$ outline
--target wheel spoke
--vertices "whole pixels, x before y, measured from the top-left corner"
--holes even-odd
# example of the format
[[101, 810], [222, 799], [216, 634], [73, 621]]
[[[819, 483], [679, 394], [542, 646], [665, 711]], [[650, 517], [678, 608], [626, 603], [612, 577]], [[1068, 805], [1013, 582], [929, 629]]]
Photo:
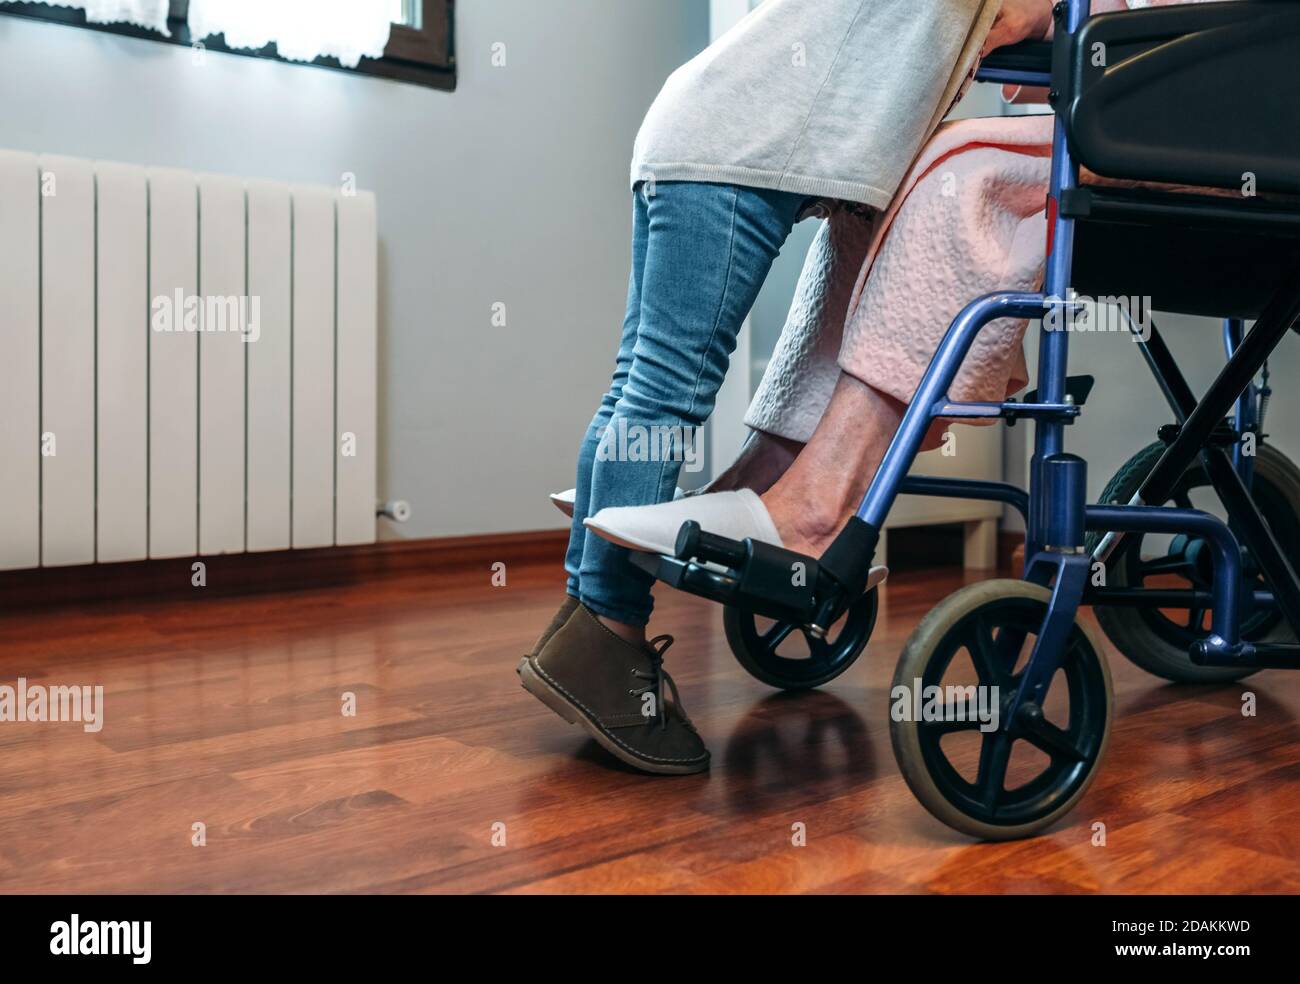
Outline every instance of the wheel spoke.
[[1202, 631], [1206, 609], [1204, 608], [1194, 608], [1189, 611], [1188, 619], [1186, 625], [1187, 628], [1194, 631]]
[[978, 719], [970, 718], [963, 720], [958, 719], [958, 710], [964, 714], [969, 709], [965, 704], [959, 706], [951, 702], [945, 706], [942, 720], [924, 720], [920, 722], [920, 726], [929, 732], [939, 737], [947, 734], [979, 729], [982, 723]]
[[791, 622], [777, 622], [768, 631], [761, 636], [761, 641], [769, 653], [775, 653], [776, 648], [789, 636], [796, 626]]
[[[976, 617], [966, 641], [980, 683], [986, 686], [1001, 682], [1005, 675], [999, 663], [999, 648], [993, 636], [992, 630], [985, 617]], [[1004, 627], [1003, 632], [1009, 631]]]
[[1012, 741], [1004, 731], [989, 734], [983, 739], [977, 776], [975, 784], [984, 808], [991, 813], [995, 810], [1002, 795], [1009, 763]]
[[1066, 732], [1044, 718], [1039, 717], [1026, 727], [1024, 737], [1028, 742], [1054, 759], [1076, 762], [1085, 760], [1086, 756], [1074, 743]]
[[806, 641], [812, 662], [825, 663], [829, 662], [832, 647], [824, 640], [815, 637], [804, 627], [802, 631]]

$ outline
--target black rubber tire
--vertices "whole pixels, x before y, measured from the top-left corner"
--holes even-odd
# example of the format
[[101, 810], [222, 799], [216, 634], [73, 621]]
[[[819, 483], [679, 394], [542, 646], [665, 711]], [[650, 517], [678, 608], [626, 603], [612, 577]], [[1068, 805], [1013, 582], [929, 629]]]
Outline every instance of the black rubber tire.
[[[785, 691], [803, 691], [821, 686], [845, 672], [864, 651], [874, 627], [878, 611], [878, 587], [874, 587], [856, 600], [823, 640], [815, 640], [801, 627], [777, 622], [764, 633], [758, 631], [754, 614], [732, 606], [724, 608], [724, 627], [727, 640], [737, 660], [746, 671], [765, 684]], [[785, 630], [782, 640], [795, 631], [802, 632], [813, 659], [789, 659], [776, 652], [781, 646], [765, 646], [763, 639], [779, 629]]]
[[[1232, 667], [1198, 666], [1190, 660], [1187, 650], [1160, 633], [1152, 622], [1160, 613], [1128, 606], [1098, 606], [1093, 607], [1099, 623], [1110, 642], [1131, 662], [1154, 675], [1179, 683], [1219, 683], [1242, 679], [1255, 671]], [[1294, 540], [1294, 529], [1300, 526], [1300, 469], [1275, 448], [1261, 444], [1255, 459], [1254, 488], [1265, 490], [1260, 509], [1267, 503], [1275, 514], [1270, 521], [1276, 532], [1283, 524], [1292, 530], [1285, 538]], [[1129, 503], [1165, 450], [1165, 444], [1156, 441], [1132, 457], [1114, 476], [1102, 492], [1101, 503]], [[1280, 614], [1253, 627], [1243, 625], [1243, 637], [1253, 642], [1294, 642], [1296, 638]], [[1129, 587], [1128, 550], [1107, 565], [1107, 584], [1116, 587]], [[1209, 484], [1199, 463], [1187, 470], [1198, 487]], [[1300, 549], [1300, 542], [1283, 542], [1283, 550], [1293, 558]], [[1104, 534], [1090, 533], [1085, 544], [1090, 553]], [[1288, 510], [1291, 520], [1278, 522], [1277, 510]]]
[[[933, 682], [939, 682], [964, 626], [987, 611], [1017, 609], [1019, 621], [1045, 616], [1051, 596], [1050, 589], [1023, 581], [1001, 579], [971, 584], [949, 596], [927, 614], [910, 637], [899, 660], [890, 690], [890, 735], [895, 758], [910, 789], [933, 816], [959, 832], [983, 840], [1001, 841], [1031, 837], [1056, 823], [1078, 803], [1094, 779], [1109, 741], [1114, 703], [1110, 673], [1101, 647], [1086, 625], [1076, 619], [1069, 640], [1067, 663], [1084, 684], [1080, 687], [1079, 716], [1089, 718], [1095, 727], [1085, 729], [1083, 721], [1075, 722], [1075, 684], [1066, 682], [1071, 689], [1070, 736], [1086, 753], [1075, 770], [1065, 770], [1061, 784], [1046, 783], [1036, 794], [1040, 801], [1009, 805], [1012, 813], [1001, 821], [979, 817], [963, 804], [961, 790], [954, 788], [955, 770], [935, 761], [921, 722], [896, 719], [891, 702], [899, 685], [912, 691], [915, 679], [927, 680], [933, 659], [943, 661]], [[1039, 784], [1038, 777], [1022, 789]], [[993, 735], [1006, 731], [1004, 724]]]

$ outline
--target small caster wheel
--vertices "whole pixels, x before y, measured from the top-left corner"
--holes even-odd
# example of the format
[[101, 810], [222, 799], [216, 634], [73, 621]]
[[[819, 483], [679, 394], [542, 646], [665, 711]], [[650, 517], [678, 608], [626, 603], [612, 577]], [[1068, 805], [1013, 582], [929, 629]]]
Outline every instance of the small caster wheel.
[[804, 690], [821, 686], [843, 673], [861, 655], [874, 628], [878, 610], [878, 588], [873, 587], [852, 603], [838, 622], [831, 626], [825, 638], [817, 639], [803, 627], [789, 622], [763, 620], [751, 613], [729, 605], [724, 611], [724, 626], [728, 642], [739, 663], [755, 678], [775, 688], [786, 690]]
[[[1028, 837], [1046, 829], [1071, 810], [1090, 784], [1109, 738], [1113, 700], [1110, 674], [1101, 652], [1085, 627], [1076, 621], [1069, 636], [1065, 656], [1041, 705], [1023, 705], [1015, 723], [1004, 719], [1028, 655], [1047, 612], [1050, 590], [1024, 581], [996, 580], [971, 585], [954, 593], [927, 614], [907, 642], [891, 686], [891, 740], [897, 762], [909, 787], [930, 813], [955, 830], [988, 841]], [[983, 699], [974, 706], [998, 711], [996, 730], [984, 731], [993, 714], [981, 721], [975, 713], [958, 714], [958, 701], [978, 694]], [[930, 707], [943, 714], [914, 713], [938, 693]], [[920, 683], [921, 699], [913, 694]]]

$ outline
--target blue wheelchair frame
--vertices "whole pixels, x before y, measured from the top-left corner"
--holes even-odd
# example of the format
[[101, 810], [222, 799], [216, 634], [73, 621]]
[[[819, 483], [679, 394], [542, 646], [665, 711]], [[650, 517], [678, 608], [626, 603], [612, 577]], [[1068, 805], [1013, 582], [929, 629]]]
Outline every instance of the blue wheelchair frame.
[[[635, 552], [631, 561], [667, 584], [725, 604], [728, 640], [742, 665], [761, 680], [784, 689], [804, 689], [834, 678], [860, 654], [874, 626], [877, 600], [869, 573], [886, 519], [900, 493], [1003, 502], [1022, 513], [1027, 533], [1023, 580], [1047, 590], [1046, 612], [999, 623], [992, 658], [1013, 667], [1029, 635], [1036, 635], [1028, 660], [1003, 691], [999, 729], [983, 738], [980, 761], [1005, 770], [1014, 743], [1022, 738], [1075, 764], [1038, 790], [1046, 798], [1030, 828], [1057, 815], [1052, 797], [1085, 782], [1100, 748], [1065, 747], [1059, 729], [1044, 728], [1043, 704], [1058, 670], [1085, 680], [1086, 660], [1077, 657], [1076, 616], [1080, 605], [1188, 610], [1189, 661], [1197, 666], [1229, 668], [1206, 676], [1222, 679], [1265, 667], [1300, 668], [1300, 645], [1243, 639], [1243, 624], [1258, 613], [1279, 614], [1300, 637], [1300, 580], [1253, 498], [1254, 459], [1242, 442], [1260, 437], [1268, 393], [1266, 360], [1288, 331], [1300, 329], [1300, 209], [1278, 201], [1253, 204], [1147, 186], [1119, 190], [1079, 184], [1080, 159], [1112, 176], [1223, 189], [1235, 182], [1240, 156], [1183, 154], [1184, 115], [1150, 136], [1132, 129], [1170, 95], [1158, 86], [1214, 47], [1209, 71], [1219, 84], [1238, 76], [1263, 36], [1282, 45], [1300, 44], [1300, 10], [1277, 5], [1239, 15], [1222, 4], [1090, 17], [1090, 0], [1062, 0], [1054, 9], [1056, 40], [1026, 43], [990, 54], [976, 77], [982, 81], [1049, 87], [1056, 111], [1047, 218], [1050, 237], [1042, 292], [998, 291], [969, 302], [947, 329], [859, 508], [819, 558], [750, 538], [738, 542], [683, 522], [672, 556]], [[1128, 503], [1088, 504], [1086, 461], [1064, 450], [1066, 428], [1079, 416], [1093, 381], [1067, 376], [1069, 314], [1078, 306], [1069, 289], [1125, 282], [1130, 293], [1148, 286], [1165, 310], [1222, 315], [1226, 363], [1198, 400], [1154, 323], [1129, 324], [1137, 347], [1172, 412], [1174, 422], [1159, 429], [1164, 448]], [[1007, 483], [908, 474], [934, 421], [944, 419], [1033, 420], [1036, 430], [1027, 492]], [[953, 402], [949, 391], [979, 331], [1003, 318], [1042, 320], [1036, 390], [1020, 401]], [[920, 732], [902, 725], [890, 735], [908, 783], [936, 817], [975, 836], [1015, 836], [1016, 822], [971, 814], [965, 800], [935, 787], [937, 744], [920, 745]], [[1096, 566], [1112, 566], [1142, 544], [1132, 533], [1182, 536], [1197, 572], [1189, 590], [1095, 583]], [[1244, 147], [1261, 158], [1268, 191], [1300, 191], [1300, 141]], [[1155, 39], [1151, 60], [1126, 56], [1114, 66], [1080, 66], [1100, 37], [1125, 45]], [[1229, 520], [1192, 508], [1184, 492], [1192, 469], [1213, 487]], [[1147, 100], [1110, 127], [1096, 124], [1117, 93]], [[1097, 690], [1108, 718], [1086, 723], [1091, 740], [1108, 732], [1110, 689], [1094, 652]], [[784, 658], [774, 650], [794, 627], [803, 630], [812, 659]], [[1288, 79], [1285, 57], [1259, 61], [1264, 85]], [[1040, 596], [1007, 590], [990, 605]], [[1193, 152], [1204, 132], [1187, 130]], [[1208, 633], [1197, 619], [1211, 610]], [[778, 623], [760, 631], [759, 617]]]
[[[1212, 431], [1234, 407], [1232, 429], [1241, 435], [1254, 427], [1260, 393], [1252, 381], [1267, 355], [1300, 315], [1300, 295], [1281, 291], [1248, 334], [1239, 318], [1224, 321], [1227, 365], [1198, 403], [1155, 329], [1137, 343], [1178, 419], [1178, 432], [1143, 487], [1145, 501], [1164, 502], [1184, 470], [1199, 454], [1230, 514], [1232, 526], [1201, 510], [1141, 504], [1087, 505], [1085, 461], [1064, 451], [1065, 428], [1081, 411], [1067, 393], [1068, 331], [1041, 326], [1037, 402], [953, 403], [947, 393], [979, 330], [999, 318], [1043, 319], [1066, 304], [1071, 279], [1076, 220], [1059, 208], [1065, 193], [1077, 186], [1079, 172], [1059, 114], [1055, 123], [1050, 191], [1051, 238], [1042, 293], [998, 292], [975, 299], [958, 314], [939, 347], [856, 515], [865, 528], [857, 539], [873, 547], [896, 497], [902, 493], [1004, 501], [1026, 517], [1025, 580], [1053, 587], [1048, 613], [1007, 718], [1014, 722], [1021, 703], [1041, 700], [1056, 670], [1079, 604], [1157, 604], [1163, 607], [1212, 607], [1210, 634], [1193, 646], [1192, 661], [1207, 665], [1300, 667], [1300, 646], [1246, 643], [1239, 638], [1242, 613], [1256, 606], [1278, 605], [1292, 626], [1300, 632], [1300, 588], [1293, 570], [1250, 501], [1253, 459], [1237, 441], [1231, 453], [1209, 445]], [[906, 475], [936, 418], [1033, 418], [1036, 445], [1030, 467], [1030, 496], [1010, 484]], [[1187, 534], [1203, 538], [1210, 545], [1214, 576], [1212, 593], [1093, 587], [1088, 582], [1094, 560], [1105, 561], [1131, 532]], [[1051, 73], [988, 68], [976, 77], [982, 81], [1049, 87]], [[1240, 541], [1250, 547], [1276, 592], [1249, 590], [1243, 578]], [[1090, 0], [1068, 0], [1058, 8], [1058, 28], [1075, 33], [1090, 14]], [[1109, 531], [1093, 555], [1084, 552], [1085, 531]], [[834, 610], [826, 608], [813, 625], [826, 625]]]

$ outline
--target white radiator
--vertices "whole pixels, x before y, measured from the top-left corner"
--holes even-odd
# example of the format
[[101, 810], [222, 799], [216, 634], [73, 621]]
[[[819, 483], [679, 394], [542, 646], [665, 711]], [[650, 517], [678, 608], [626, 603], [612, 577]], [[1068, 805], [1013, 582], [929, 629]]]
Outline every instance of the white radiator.
[[377, 233], [373, 194], [57, 157], [0, 151], [0, 570], [363, 543], [375, 540]]

